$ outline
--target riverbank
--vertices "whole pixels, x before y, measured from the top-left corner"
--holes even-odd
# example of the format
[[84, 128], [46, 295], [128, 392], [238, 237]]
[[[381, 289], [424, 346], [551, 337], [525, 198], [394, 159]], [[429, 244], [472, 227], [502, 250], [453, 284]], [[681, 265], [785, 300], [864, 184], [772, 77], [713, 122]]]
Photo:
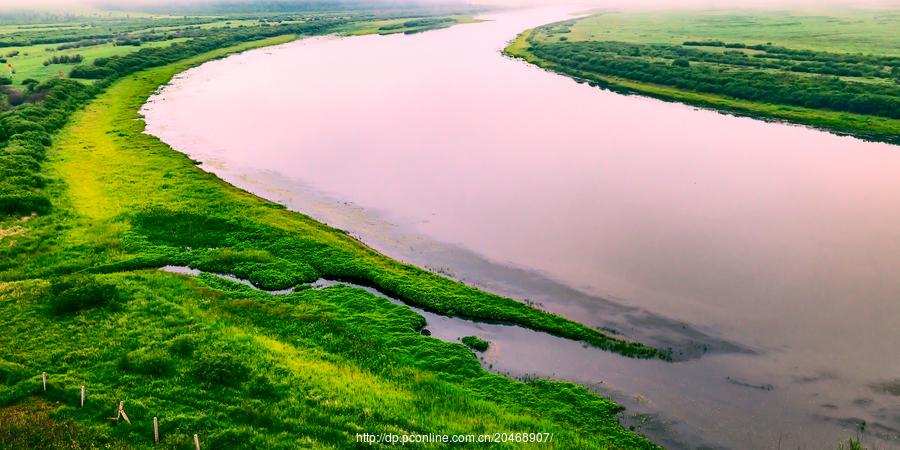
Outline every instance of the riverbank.
[[[627, 42], [606, 42], [595, 36], [603, 36], [622, 31], [618, 30], [595, 29], [600, 25], [592, 24], [581, 28], [594, 27], [587, 30], [577, 29], [581, 22], [594, 19], [599, 16], [593, 16], [586, 19], [571, 20], [542, 26], [522, 32], [503, 50], [506, 55], [524, 60], [540, 67], [571, 77], [575, 80], [625, 94], [638, 94], [663, 100], [679, 102], [741, 116], [746, 116], [768, 121], [797, 123], [843, 135], [851, 135], [862, 139], [900, 144], [900, 120], [883, 116], [805, 107], [788, 104], [754, 101], [706, 92], [638, 80], [633, 78], [580, 68], [575, 62], [560, 63], [540, 56], [533, 51], [536, 45], [542, 45], [546, 47], [579, 45], [593, 42], [617, 47], [613, 54], [640, 55], [649, 51], [660, 52], [659, 48], [653, 48], [664, 44], [646, 43], [636, 36]], [[692, 42], [687, 50], [673, 49], [673, 54], [688, 54], [700, 58], [700, 62], [683, 58], [679, 62], [684, 68], [706, 65], [705, 60], [727, 59], [717, 55], [720, 51], [709, 51], [710, 55], [703, 55], [694, 49], [706, 48], [698, 44], [711, 44], [711, 48], [728, 45], [723, 54], [731, 56], [738, 53], [744, 55], [735, 62], [737, 67], [759, 58], [749, 58], [745, 55], [758, 56], [752, 53], [742, 53], [749, 44], [737, 43], [722, 43], [710, 39], [702, 41]], [[622, 64], [636, 64], [642, 56], [632, 56]], [[821, 58], [838, 58], [838, 53], [822, 53]], [[734, 76], [734, 68], [721, 74], [727, 77]], [[597, 53], [596, 58], [609, 58], [607, 53]], [[711, 67], [724, 64], [718, 62], [707, 64]], [[578, 64], [584, 64], [585, 58], [579, 57]], [[661, 29], [665, 30], [665, 25], [654, 22]], [[657, 57], [647, 59], [658, 64]], [[672, 36], [665, 36], [667, 40], [678, 39]], [[656, 34], [666, 34], [657, 29]], [[627, 39], [616, 35], [615, 39]], [[776, 47], [779, 52], [786, 51]], [[618, 47], [632, 46], [624, 49]]]
[[[19, 230], [7, 240], [2, 276], [3, 384], [0, 399], [5, 406], [43, 397], [62, 406], [51, 413], [56, 424], [76, 427], [93, 441], [138, 446], [147, 442], [146, 429], [153, 415], [161, 418], [164, 444], [177, 445], [199, 432], [210, 446], [288, 448], [298, 445], [354, 445], [356, 432], [430, 433], [549, 432], [561, 447], [653, 447], [648, 441], [623, 429], [615, 418], [620, 408], [576, 385], [536, 380], [523, 384], [482, 370], [470, 349], [421, 336], [422, 317], [358, 289], [338, 287], [273, 297], [213, 278], [192, 279], [147, 269], [176, 264], [235, 274], [265, 289], [283, 289], [325, 276], [373, 286], [412, 304], [446, 314], [514, 322], [636, 356], [657, 356], [656, 350], [613, 339], [584, 326], [383, 257], [343, 233], [233, 187], [196, 167], [191, 160], [144, 132], [138, 111], [148, 96], [176, 74], [196, 64], [240, 50], [290, 41], [289, 35], [207, 53], [173, 64], [139, 72], [114, 83], [75, 116], [55, 139], [43, 171], [49, 180], [44, 190], [54, 205], [51, 213], [3, 220], [3, 230]], [[107, 406], [123, 400], [135, 426], [107, 427]], [[88, 403], [80, 409], [76, 394], [81, 383], [88, 386]], [[49, 298], [71, 299], [72, 304], [46, 309]], [[39, 372], [49, 373], [49, 390], [41, 391]], [[90, 302], [81, 302], [82, 292], [102, 292]]]
[[[896, 263], [897, 224], [900, 217], [892, 213], [899, 155], [891, 145], [865, 142], [803, 127], [769, 123], [589, 87], [499, 53], [520, 31], [567, 18], [571, 11], [560, 9], [489, 14], [482, 23], [421, 34], [309, 40], [214, 62], [183, 73], [145, 105], [146, 130], [230, 183], [343, 230], [385, 254], [501, 295], [522, 299], [573, 320], [674, 351], [677, 360], [686, 342], [701, 357], [672, 364], [623, 358], [569, 341], [481, 325], [472, 334], [492, 342], [481, 363], [489, 370], [514, 376], [562, 379], [586, 386], [625, 405], [641, 431], [663, 445], [747, 448], [797, 446], [831, 448], [856, 431], [844, 424], [867, 422], [865, 441], [875, 447], [892, 438], [892, 399], [868, 388], [890, 378], [889, 362], [879, 358], [897, 335], [891, 320], [898, 286], [890, 272]], [[744, 352], [705, 344], [726, 339]], [[440, 321], [428, 318], [433, 337], [441, 333]], [[671, 429], [672, 441], [652, 430]], [[279, 90], [259, 90], [257, 85], [279, 86]]]

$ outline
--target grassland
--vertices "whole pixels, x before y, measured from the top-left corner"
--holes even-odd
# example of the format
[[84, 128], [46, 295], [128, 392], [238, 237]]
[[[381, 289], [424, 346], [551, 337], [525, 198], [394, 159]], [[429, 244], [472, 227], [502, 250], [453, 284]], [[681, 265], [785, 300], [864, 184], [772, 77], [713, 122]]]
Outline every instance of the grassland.
[[[14, 85], [22, 85], [23, 81], [30, 79], [35, 80], [43, 80], [58, 76], [61, 71], [66, 78], [72, 68], [83, 63], [56, 64], [44, 65], [44, 61], [54, 56], [68, 56], [81, 55], [88, 64], [99, 58], [106, 58], [117, 55], [124, 55], [135, 51], [135, 47], [125, 46], [117, 46], [112, 43], [106, 43], [100, 45], [62, 50], [56, 50], [59, 44], [43, 44], [0, 49], [0, 55], [8, 55], [14, 52], [19, 52], [15, 57], [6, 57], [7, 64], [12, 64], [15, 73], [10, 75], [8, 67], [0, 68], [0, 73], [11, 78]], [[176, 42], [183, 42], [187, 38], [178, 38], [164, 41], [151, 42], [144, 44], [141, 48], [150, 48], [170, 45]]]
[[680, 44], [685, 41], [719, 40], [749, 44], [770, 44], [810, 50], [883, 55], [900, 55], [900, 43], [896, 31], [900, 23], [900, 10], [839, 10], [798, 10], [719, 11], [676, 11], [637, 13], [608, 12], [590, 16], [575, 22], [567, 36], [573, 41], [602, 40], [645, 43], [661, 43]]
[[[151, 446], [151, 417], [159, 417], [163, 448], [192, 448], [192, 435], [198, 433], [205, 448], [360, 448], [356, 433], [436, 433], [457, 434], [505, 432], [553, 433], [553, 441], [536, 447], [583, 448], [652, 448], [651, 443], [619, 426], [617, 405], [573, 384], [538, 380], [520, 382], [483, 371], [470, 348], [420, 335], [423, 317], [360, 289], [338, 286], [316, 291], [303, 284], [324, 277], [366, 284], [405, 301], [444, 314], [508, 321], [635, 356], [660, 357], [656, 350], [610, 338], [595, 330], [383, 257], [341, 232], [242, 191], [197, 168], [189, 159], [144, 132], [138, 109], [154, 90], [188, 67], [232, 52], [289, 41], [295, 36], [278, 36], [220, 49], [110, 81], [84, 109], [75, 113], [52, 139], [34, 189], [53, 205], [39, 214], [9, 215], [0, 221], [0, 445], [8, 447], [145, 448]], [[156, 270], [166, 264], [187, 265], [209, 271], [236, 274], [267, 290], [296, 286], [296, 293], [277, 297], [211, 276], [187, 277]], [[132, 423], [110, 420], [121, 400]], [[78, 390], [87, 387], [87, 401], [82, 409]], [[49, 374], [47, 391], [41, 389], [41, 371]], [[17, 152], [8, 161], [23, 160]]]
[[505, 53], [583, 81], [621, 92], [641, 94], [771, 120], [789, 121], [873, 140], [900, 143], [900, 121], [896, 116], [900, 99], [900, 43], [894, 31], [900, 24], [900, 15], [895, 11], [838, 11], [809, 13], [712, 11], [708, 12], [624, 13], [610, 12], [544, 26], [523, 33], [506, 48]]

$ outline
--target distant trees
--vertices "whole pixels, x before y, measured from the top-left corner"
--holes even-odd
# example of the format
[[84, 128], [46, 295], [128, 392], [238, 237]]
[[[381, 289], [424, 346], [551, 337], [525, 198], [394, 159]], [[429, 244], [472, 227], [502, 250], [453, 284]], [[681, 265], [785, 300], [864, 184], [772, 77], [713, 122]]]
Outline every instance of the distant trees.
[[[748, 46], [729, 44], [718, 41], [689, 41], [683, 46], [667, 44], [637, 44], [609, 41], [539, 41], [532, 38], [529, 48], [533, 54], [569, 70], [594, 73], [747, 100], [881, 116], [900, 119], [900, 85], [854, 81], [840, 77], [900, 78], [900, 57], [832, 53], [783, 48], [768, 44]], [[733, 49], [722, 52], [695, 48], [701, 45]], [[756, 52], [750, 55], [736, 48], [752, 49]]]
[[79, 48], [83, 47], [101, 45], [109, 42], [109, 39], [85, 39], [81, 40], [62, 44], [56, 47], [56, 50], [65, 50], [75, 48]]
[[84, 60], [83, 56], [79, 54], [73, 55], [58, 55], [44, 61], [42, 65], [47, 66], [53, 64], [70, 64], [79, 63]]
[[420, 18], [418, 19], [413, 19], [386, 25], [379, 27], [379, 31], [391, 31], [409, 28], [437, 28], [449, 26], [456, 22], [453, 18]]

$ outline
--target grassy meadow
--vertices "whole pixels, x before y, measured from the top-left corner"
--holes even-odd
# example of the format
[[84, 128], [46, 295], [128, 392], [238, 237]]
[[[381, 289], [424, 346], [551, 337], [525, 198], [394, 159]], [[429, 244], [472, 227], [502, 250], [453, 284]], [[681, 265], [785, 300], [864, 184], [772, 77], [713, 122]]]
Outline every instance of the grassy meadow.
[[900, 54], [900, 42], [895, 31], [900, 24], [900, 12], [893, 10], [842, 10], [824, 9], [800, 11], [795, 10], [723, 11], [669, 11], [640, 13], [606, 12], [575, 21], [568, 36], [572, 41], [593, 40], [680, 44], [685, 41], [719, 40], [749, 44], [773, 44], [808, 50], [893, 56]]
[[900, 25], [900, 14], [895, 11], [830, 10], [826, 11], [693, 11], [641, 13], [603, 12], [583, 18], [542, 26], [523, 33], [505, 49], [507, 54], [596, 85], [628, 93], [636, 93], [765, 119], [794, 122], [867, 139], [897, 143], [900, 139], [900, 44], [895, 31]]
[[[443, 314], [515, 323], [635, 357], [668, 357], [664, 352], [607, 336], [600, 331], [386, 258], [336, 229], [232, 187], [144, 131], [138, 111], [148, 96], [178, 73], [197, 64], [235, 52], [292, 41], [298, 35], [269, 27], [219, 28], [204, 36], [156, 46], [110, 46], [107, 50], [133, 49], [132, 54], [93, 56], [79, 64], [83, 72], [99, 76], [75, 81], [35, 70], [40, 84], [28, 87], [31, 96], [0, 114], [0, 333], [0, 448], [151, 448], [153, 417], [159, 417], [160, 448], [192, 448], [195, 433], [205, 448], [342, 448], [371, 447], [357, 439], [357, 433], [427, 434], [551, 433], [553, 441], [530, 444], [537, 448], [655, 448], [649, 441], [623, 428], [617, 420], [621, 407], [574, 384], [541, 380], [516, 381], [482, 370], [474, 351], [462, 343], [448, 343], [422, 335], [423, 317], [364, 290], [341, 286], [313, 290], [307, 284], [321, 277], [369, 285], [403, 301]], [[165, 265], [188, 266], [208, 272], [234, 274], [267, 291], [294, 287], [294, 293], [276, 296], [207, 274], [194, 277], [159, 271]], [[282, 28], [300, 33], [344, 32], [352, 27], [380, 30], [384, 25], [331, 19], [314, 27]], [[474, 337], [466, 343], [478, 351], [490, 343]], [[131, 423], [115, 419], [121, 401]], [[401, 29], [445, 22], [402, 23]], [[519, 448], [522, 444], [507, 442], [489, 446]], [[84, 407], [80, 402], [80, 386], [87, 387]], [[484, 448], [486, 443], [468, 443], [465, 447]], [[48, 374], [46, 391], [42, 386], [42, 371]]]

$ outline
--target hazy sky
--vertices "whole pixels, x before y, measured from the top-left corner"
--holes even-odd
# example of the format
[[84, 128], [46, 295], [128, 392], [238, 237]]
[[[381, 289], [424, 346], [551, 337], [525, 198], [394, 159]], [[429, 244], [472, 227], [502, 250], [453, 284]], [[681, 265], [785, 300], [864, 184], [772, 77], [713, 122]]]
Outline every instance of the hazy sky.
[[[582, 4], [623, 8], [634, 7], [642, 9], [651, 8], [691, 7], [706, 8], [747, 7], [776, 7], [799, 6], [808, 7], [841, 5], [842, 6], [877, 6], [900, 7], [900, 0], [455, 0], [462, 3], [511, 6], [521, 5]], [[84, 7], [91, 5], [91, 0], [0, 0], [0, 10], [7, 9], [32, 9], [40, 7], [65, 8], [63, 9]], [[151, 4], [180, 3], [208, 3], [216, 0], [120, 0], [115, 3], [134, 5], [137, 10], [143, 5]], [[448, 0], [418, 0], [423, 2], [442, 3], [448, 3]], [[396, 0], [380, 0], [389, 2]]]

